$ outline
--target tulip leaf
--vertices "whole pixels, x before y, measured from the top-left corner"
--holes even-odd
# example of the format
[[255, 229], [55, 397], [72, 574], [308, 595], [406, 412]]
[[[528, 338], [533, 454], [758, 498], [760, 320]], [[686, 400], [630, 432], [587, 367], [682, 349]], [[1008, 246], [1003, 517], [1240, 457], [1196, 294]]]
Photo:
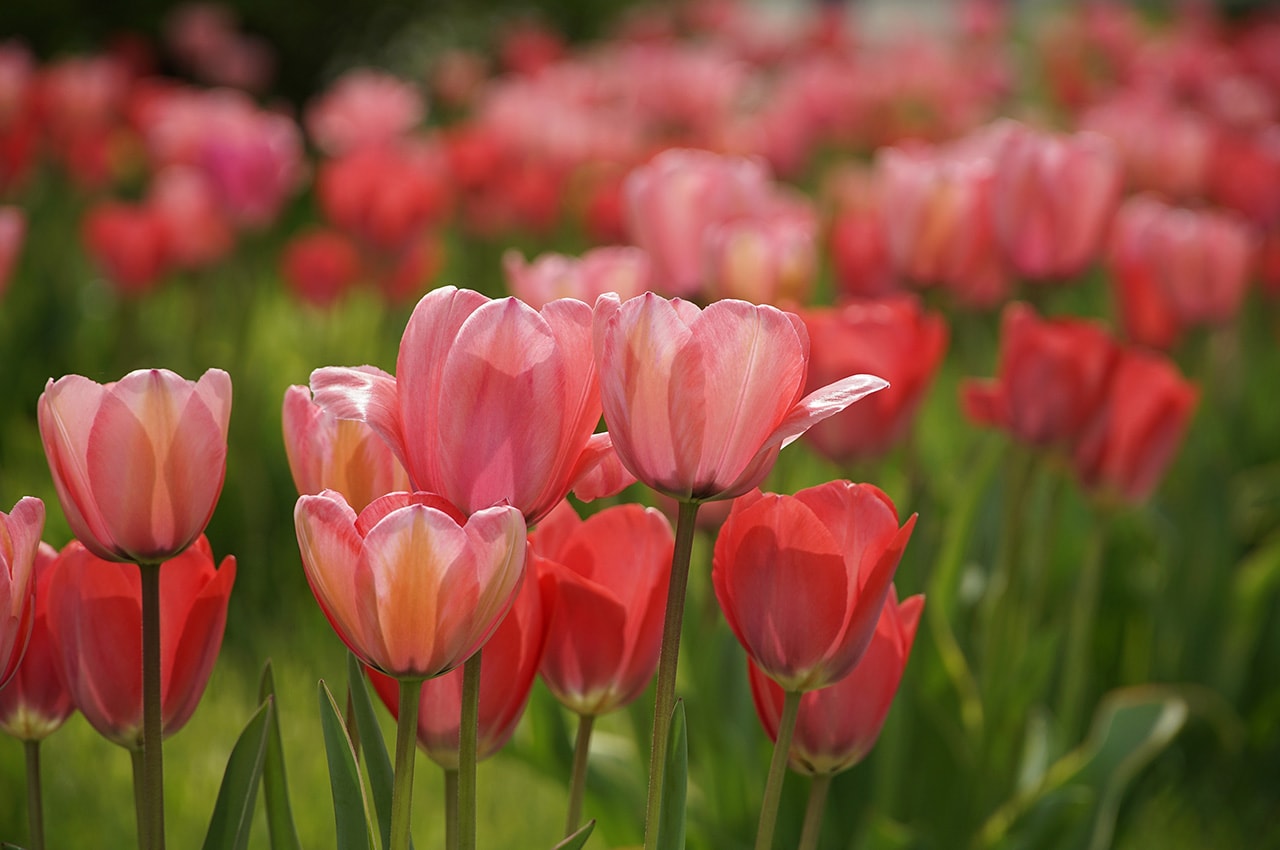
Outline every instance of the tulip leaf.
[[259, 695], [260, 704], [272, 699], [275, 707], [268, 722], [268, 742], [262, 777], [264, 800], [267, 817], [270, 850], [302, 850], [296, 830], [289, 798], [279, 717], [279, 707], [275, 695], [275, 686], [272, 666], [269, 659], [263, 669], [260, 680]]
[[595, 819], [589, 821], [572, 834], [564, 839], [553, 847], [552, 850], [579, 850], [586, 844], [596, 825]]
[[274, 713], [274, 700], [268, 699], [259, 708], [245, 726], [229, 757], [203, 847], [207, 850], [243, 850], [247, 848], [259, 783], [267, 753], [270, 728]]
[[684, 850], [685, 846], [687, 775], [687, 733], [683, 700], [677, 700], [673, 708], [664, 766], [664, 782], [659, 814], [656, 847], [660, 850]]
[[353, 654], [348, 651], [348, 675], [351, 700], [359, 737], [361, 741], [375, 810], [378, 818], [380, 836], [384, 847], [390, 847], [392, 789], [394, 784], [394, 771], [374, 709], [361, 664]]
[[344, 724], [342, 714], [323, 680], [319, 684], [319, 698], [322, 727], [326, 750], [335, 818], [337, 845], [338, 850], [372, 850], [375, 846], [369, 816], [368, 803], [354, 750]]

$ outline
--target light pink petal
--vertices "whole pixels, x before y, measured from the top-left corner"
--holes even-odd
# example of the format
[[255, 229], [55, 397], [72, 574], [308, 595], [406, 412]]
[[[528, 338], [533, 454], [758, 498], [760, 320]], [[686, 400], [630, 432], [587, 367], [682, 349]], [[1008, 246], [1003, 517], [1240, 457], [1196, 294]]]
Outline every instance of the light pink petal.
[[305, 574], [314, 596], [342, 640], [358, 654], [365, 656], [362, 632], [357, 612], [354, 575], [360, 556], [363, 543], [355, 527], [356, 516], [340, 495], [332, 491], [326, 491], [320, 495], [300, 497], [295, 508], [295, 526]]
[[814, 391], [803, 398], [787, 415], [768, 438], [765, 445], [787, 446], [815, 424], [841, 411], [866, 396], [890, 386], [887, 380], [873, 375], [853, 375]]
[[572, 477], [573, 495], [582, 501], [587, 502], [616, 495], [638, 479], [624, 467], [613, 447], [611, 436], [607, 432], [592, 435], [579, 459], [578, 467]]
[[103, 386], [78, 375], [68, 375], [55, 382], [50, 380], [39, 400], [37, 411], [41, 438], [61, 505], [74, 534], [101, 557], [115, 559], [121, 556], [114, 552], [114, 541], [92, 492], [87, 462], [89, 435], [105, 391]]
[[396, 378], [373, 367], [325, 367], [312, 372], [310, 384], [314, 397], [314, 403], [338, 419], [350, 419], [366, 423], [388, 446], [413, 479], [415, 474], [412, 468], [408, 465]]
[[232, 386], [229, 374], [220, 369], [213, 368], [206, 371], [196, 383], [195, 392], [203, 401], [223, 435], [224, 443], [228, 432], [232, 398]]

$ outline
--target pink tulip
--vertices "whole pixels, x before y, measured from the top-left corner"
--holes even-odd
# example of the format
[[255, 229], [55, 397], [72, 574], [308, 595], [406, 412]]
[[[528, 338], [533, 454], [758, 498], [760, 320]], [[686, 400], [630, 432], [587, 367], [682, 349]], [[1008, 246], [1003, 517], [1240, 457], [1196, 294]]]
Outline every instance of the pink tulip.
[[866, 375], [850, 376], [802, 397], [809, 360], [809, 338], [799, 318], [771, 307], [730, 300], [715, 302], [704, 310], [679, 299], [667, 300], [650, 293], [622, 302], [612, 294], [601, 296], [594, 310], [594, 342], [604, 413], [618, 458], [631, 473], [653, 489], [682, 500], [701, 501], [732, 498], [750, 490], [766, 476], [780, 450], [815, 423], [838, 412], [864, 396], [888, 385], [882, 378]]
[[24, 497], [17, 502], [9, 514], [0, 513], [0, 689], [4, 686], [14, 674], [27, 648], [35, 616], [35, 563], [45, 520], [45, 510], [42, 500], [32, 497]]
[[199, 170], [188, 166], [174, 165], [157, 171], [150, 188], [146, 204], [157, 220], [164, 235], [163, 241], [170, 259], [178, 268], [197, 269], [211, 266], [231, 252], [234, 242], [234, 233], [208, 178]]
[[50, 545], [41, 542], [34, 561], [35, 608], [30, 642], [13, 678], [5, 685], [0, 687], [0, 730], [20, 740], [37, 742], [57, 730], [75, 709], [60, 670], [48, 619], [48, 590], [53, 566], [58, 554]]
[[609, 451], [609, 436], [592, 434], [600, 418], [599, 388], [590, 349], [591, 309], [572, 298], [553, 301], [536, 311], [513, 297], [495, 301], [475, 292], [448, 287], [429, 292], [417, 305], [402, 338], [395, 377], [374, 369], [322, 368], [311, 375], [316, 403], [338, 416], [367, 422], [404, 464], [415, 489], [438, 493], [469, 514], [504, 501], [518, 508], [532, 525], [552, 510], [579, 477], [590, 470]]
[[38, 403], [38, 419], [42, 440], [61, 505], [74, 534], [92, 553], [109, 560], [157, 563], [177, 555], [202, 533], [214, 510], [224, 480], [232, 386], [227, 372], [211, 368], [195, 383], [166, 370], [153, 369], [132, 372], [119, 381], [102, 385], [76, 374], [49, 381]]
[[873, 485], [834, 481], [787, 496], [755, 493], [738, 499], [718, 536], [714, 550], [712, 579], [719, 604], [734, 634], [761, 670], [790, 693], [825, 688], [849, 674], [868, 648], [892, 585], [892, 579], [915, 524], [914, 514], [900, 529], [896, 509], [887, 496]]
[[[99, 733], [117, 745], [133, 750], [141, 749], [143, 736], [142, 611], [141, 577], [137, 565], [104, 562], [75, 540], [60, 553], [49, 582], [48, 622], [61, 673], [76, 707]], [[214, 667], [221, 644], [236, 570], [235, 558], [228, 555], [217, 569], [208, 540], [201, 535], [185, 552], [165, 562], [160, 570], [160, 624], [162, 729], [165, 736], [175, 734], [193, 715]]]
[[317, 198], [327, 219], [339, 228], [380, 249], [395, 250], [408, 244], [441, 219], [448, 208], [450, 185], [444, 152], [433, 144], [403, 141], [394, 145], [356, 148], [340, 157], [322, 163], [317, 178]]
[[317, 494], [327, 489], [339, 492], [355, 511], [360, 512], [372, 501], [391, 492], [410, 490], [408, 475], [387, 446], [364, 422], [337, 419], [313, 402], [308, 387], [294, 385], [285, 391], [282, 418], [285, 447], [294, 482], [300, 494]]
[[329, 307], [343, 297], [357, 282], [361, 273], [361, 261], [358, 249], [346, 235], [333, 230], [313, 230], [295, 236], [285, 247], [281, 260], [281, 274], [291, 291], [308, 303], [318, 307]]
[[0, 295], [5, 291], [18, 259], [26, 233], [26, 221], [24, 212], [21, 208], [9, 206], [0, 206]]
[[777, 304], [806, 301], [813, 288], [817, 270], [816, 241], [817, 220], [810, 210], [772, 215], [767, 214], [735, 220], [712, 226], [705, 236], [709, 270], [707, 278], [710, 289], [719, 297], [740, 299], [759, 304]]
[[[891, 588], [870, 643], [862, 658], [849, 674], [826, 688], [805, 693], [801, 699], [789, 760], [792, 770], [811, 776], [829, 776], [850, 768], [865, 758], [877, 740], [895, 696], [909, 656], [925, 598], [919, 594], [899, 603], [895, 591]], [[783, 689], [749, 660], [749, 680], [757, 713], [770, 739], [776, 740], [784, 701]]]
[[309, 134], [318, 147], [327, 154], [336, 156], [361, 147], [383, 145], [401, 138], [422, 121], [426, 111], [422, 96], [414, 85], [389, 74], [372, 69], [358, 68], [344, 74], [323, 94], [307, 106], [306, 125]]
[[624, 299], [638, 295], [647, 289], [651, 281], [650, 260], [643, 250], [633, 247], [610, 246], [592, 249], [577, 257], [551, 253], [544, 254], [528, 263], [518, 251], [508, 250], [503, 256], [503, 268], [510, 292], [535, 309], [539, 309], [552, 300], [569, 297], [591, 304], [604, 292], [614, 292]]
[[168, 231], [160, 216], [148, 206], [108, 201], [94, 206], [86, 215], [82, 229], [82, 237], [87, 252], [108, 280], [122, 294], [136, 296], [150, 291], [169, 268], [171, 259], [168, 242]]
[[437, 676], [462, 664], [490, 638], [511, 605], [524, 573], [526, 527], [518, 510], [508, 506], [489, 507], [465, 518], [446, 500], [429, 493], [393, 493], [375, 500], [358, 515], [338, 492], [300, 496], [295, 509], [295, 523], [305, 574], [319, 605], [342, 641], [366, 664], [398, 679], [422, 679]]

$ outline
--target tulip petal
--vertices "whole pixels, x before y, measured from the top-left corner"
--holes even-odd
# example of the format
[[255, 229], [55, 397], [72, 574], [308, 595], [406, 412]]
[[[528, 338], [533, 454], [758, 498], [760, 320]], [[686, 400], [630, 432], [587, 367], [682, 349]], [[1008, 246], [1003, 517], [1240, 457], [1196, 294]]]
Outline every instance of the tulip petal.
[[804, 397], [789, 413], [768, 438], [766, 446], [774, 445], [787, 446], [815, 424], [841, 411], [866, 396], [888, 387], [889, 383], [882, 378], [871, 375], [853, 375], [815, 391]]
[[541, 664], [541, 673], [559, 700], [578, 713], [595, 715], [606, 709], [610, 686], [623, 666], [625, 649], [623, 634], [618, 625], [627, 621], [628, 610], [599, 585], [580, 576], [571, 570], [553, 567], [556, 594], [547, 649]]
[[199, 703], [216, 662], [225, 628], [229, 599], [236, 573], [235, 557], [227, 556], [214, 575], [204, 574], [203, 585], [182, 620], [183, 626], [173, 653], [172, 671], [164, 687], [164, 734], [169, 736], [182, 728], [191, 717]]
[[[374, 367], [325, 367], [313, 371], [310, 378], [310, 386], [314, 396], [314, 403], [339, 419], [351, 419], [366, 423], [388, 446], [413, 479], [415, 474], [407, 459], [397, 379]], [[415, 486], [424, 486], [414, 480]]]
[[42, 442], [63, 511], [74, 534], [101, 557], [117, 559], [111, 534], [93, 495], [87, 462], [90, 431], [106, 390], [103, 386], [79, 375], [68, 375], [56, 381], [49, 380], [38, 404], [38, 419]]
[[355, 528], [356, 516], [340, 495], [329, 490], [319, 495], [300, 497], [295, 508], [295, 525], [305, 574], [316, 600], [341, 639], [361, 657], [367, 657], [362, 641], [363, 635], [356, 607], [354, 575], [363, 543]]

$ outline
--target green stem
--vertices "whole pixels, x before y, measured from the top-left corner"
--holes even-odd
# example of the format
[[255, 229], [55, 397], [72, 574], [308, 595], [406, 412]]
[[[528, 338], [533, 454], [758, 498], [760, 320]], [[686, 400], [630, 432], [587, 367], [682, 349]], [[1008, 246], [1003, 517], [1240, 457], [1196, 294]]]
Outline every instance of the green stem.
[[1107, 539], [1107, 529], [1105, 518], [1095, 513], [1094, 527], [1083, 562], [1069, 621], [1067, 651], [1062, 688], [1062, 729], [1068, 741], [1075, 741], [1082, 730], [1080, 726], [1084, 714], [1091, 659], [1092, 640]]
[[771, 850], [781, 795], [786, 775], [790, 749], [802, 695], [800, 691], [786, 691], [784, 698], [783, 708], [761, 808], [759, 825], [755, 850]]
[[150, 850], [165, 850], [163, 777], [160, 628], [160, 564], [139, 564], [142, 588], [143, 696], [143, 713], [144, 801]]
[[144, 777], [145, 771], [143, 751], [139, 749], [131, 749], [130, 753], [132, 768], [134, 793], [137, 839], [140, 850], [149, 850], [150, 844], [147, 833], [146, 807], [144, 798], [145, 782]]
[[459, 782], [457, 769], [444, 768], [445, 817], [445, 844], [446, 850], [457, 850], [458, 842], [458, 796]]
[[475, 850], [477, 809], [476, 800], [476, 776], [478, 712], [482, 650], [477, 652], [464, 664], [459, 751], [458, 825], [459, 829], [458, 850]]
[[402, 679], [399, 683], [399, 698], [396, 746], [396, 758], [391, 810], [390, 850], [408, 850], [411, 836], [410, 827], [417, 726], [422, 687], [422, 680]]
[[45, 850], [40, 763], [40, 742], [36, 740], [25, 740], [24, 745], [26, 760], [26, 777], [28, 808], [28, 822], [30, 850]]
[[822, 821], [832, 776], [831, 774], [821, 774], [812, 778], [799, 846], [797, 850], [816, 850], [821, 830]]
[[569, 805], [565, 833], [566, 838], [571, 835], [580, 827], [587, 778], [589, 749], [594, 721], [594, 715], [580, 715], [576, 738], [569, 794]]
[[645, 850], [656, 850], [664, 777], [665, 756], [675, 698], [675, 687], [681, 631], [698, 502], [680, 502], [676, 534], [656, 683], [655, 711], [653, 720], [645, 826]]

